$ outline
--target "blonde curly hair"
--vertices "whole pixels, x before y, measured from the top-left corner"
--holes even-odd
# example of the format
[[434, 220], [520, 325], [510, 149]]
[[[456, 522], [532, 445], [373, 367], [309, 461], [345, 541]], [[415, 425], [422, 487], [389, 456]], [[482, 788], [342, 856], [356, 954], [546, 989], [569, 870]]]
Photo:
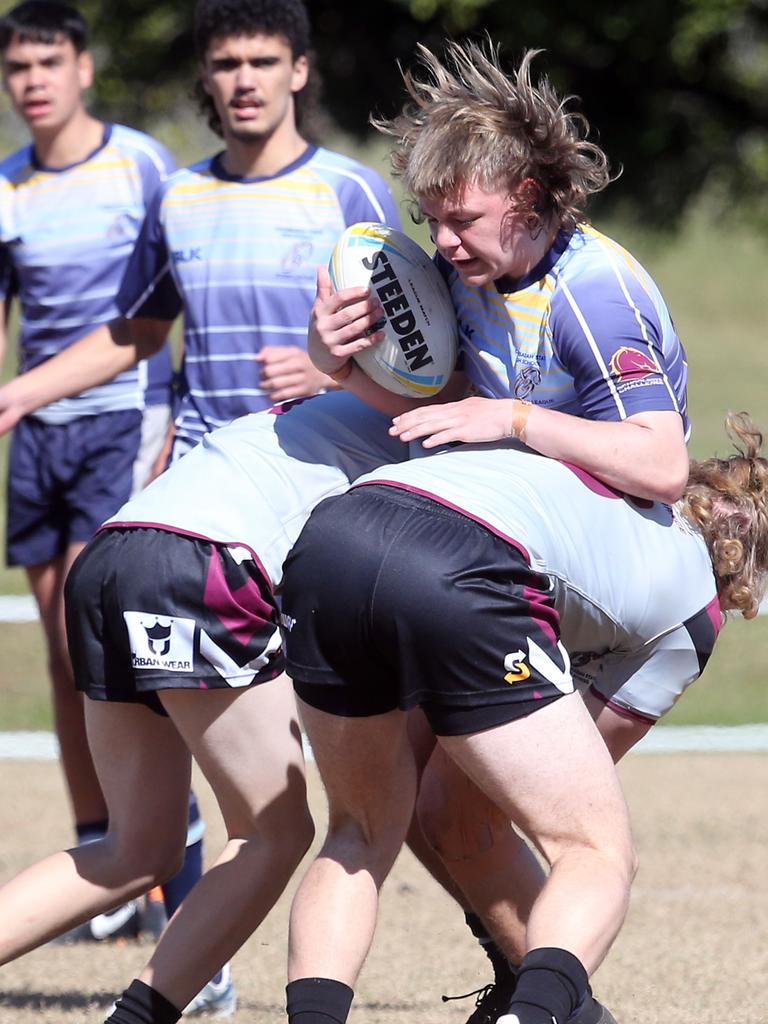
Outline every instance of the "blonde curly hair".
[[708, 547], [713, 565], [722, 611], [737, 610], [748, 620], [756, 616], [768, 582], [768, 460], [761, 455], [763, 436], [746, 412], [727, 416], [726, 430], [738, 452], [725, 459], [713, 458], [702, 461], [692, 461], [688, 483], [680, 506], [684, 515], [701, 533]]
[[394, 175], [402, 179], [405, 189], [416, 199], [460, 196], [465, 185], [474, 184], [489, 192], [506, 188], [510, 193], [526, 180], [533, 187], [523, 190], [516, 207], [533, 233], [554, 215], [568, 229], [583, 219], [587, 197], [605, 188], [611, 179], [605, 154], [598, 146], [586, 140], [589, 127], [582, 115], [567, 110], [571, 97], [560, 98], [545, 76], [532, 83], [530, 65], [540, 50], [526, 50], [517, 68], [509, 75], [501, 68], [498, 48], [486, 39], [484, 47], [474, 42], [448, 42], [444, 61], [420, 44], [417, 70], [402, 73], [408, 97], [400, 114], [392, 119], [371, 118], [374, 128], [396, 140], [390, 157]]

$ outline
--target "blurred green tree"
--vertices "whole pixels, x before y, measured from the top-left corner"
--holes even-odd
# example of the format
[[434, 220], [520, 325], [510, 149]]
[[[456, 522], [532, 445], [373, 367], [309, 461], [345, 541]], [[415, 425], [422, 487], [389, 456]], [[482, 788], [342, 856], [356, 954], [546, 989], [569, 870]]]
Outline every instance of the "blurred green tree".
[[[705, 191], [726, 206], [748, 201], [761, 213], [768, 184], [768, 0], [591, 0], [564, 0], [550, 5], [497, 0], [308, 0], [327, 113], [344, 132], [363, 137], [370, 111], [393, 114], [403, 98], [398, 63], [410, 64], [418, 41], [439, 50], [447, 37], [491, 35], [511, 62], [528, 46], [545, 50], [536, 63], [587, 117], [620, 176], [600, 204], [641, 215], [644, 221], [672, 225]], [[194, 0], [81, 0], [80, 6], [92, 25], [99, 71], [95, 110], [146, 127], [174, 110], [188, 94], [196, 70], [192, 34]]]

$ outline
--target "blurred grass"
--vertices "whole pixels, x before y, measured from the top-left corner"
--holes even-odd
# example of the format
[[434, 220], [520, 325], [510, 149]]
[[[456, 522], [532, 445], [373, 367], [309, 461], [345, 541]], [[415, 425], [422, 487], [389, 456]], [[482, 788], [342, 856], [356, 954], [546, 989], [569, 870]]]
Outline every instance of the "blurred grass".
[[[646, 266], [658, 282], [671, 309], [689, 357], [689, 406], [693, 427], [691, 454], [699, 458], [713, 454], [726, 455], [729, 449], [722, 425], [727, 411], [747, 409], [759, 424], [768, 428], [766, 397], [768, 377], [768, 346], [764, 338], [768, 319], [768, 293], [761, 278], [768, 263], [768, 239], [726, 223], [713, 223], [703, 211], [693, 215], [675, 236], [650, 235], [642, 226], [599, 222], [595, 225], [630, 249]], [[666, 719], [673, 724], [730, 724], [768, 720], [768, 686], [765, 679], [768, 648], [768, 616], [751, 623], [735, 620], [726, 627], [707, 672]], [[4, 653], [0, 667], [0, 728], [48, 728], [50, 723], [41, 633], [36, 625], [0, 626], [0, 649]], [[362, 148], [337, 139], [330, 145], [351, 154], [388, 175], [386, 150], [380, 143]], [[28, 592], [23, 570], [0, 568], [0, 594]], [[405, 204], [401, 208], [405, 229], [426, 247], [428, 240], [424, 227], [411, 224]], [[7, 438], [0, 441], [0, 480], [5, 481]], [[3, 376], [13, 373], [12, 343]], [[0, 499], [0, 527], [4, 535], [5, 501]], [[189, 160], [204, 151], [184, 153]]]

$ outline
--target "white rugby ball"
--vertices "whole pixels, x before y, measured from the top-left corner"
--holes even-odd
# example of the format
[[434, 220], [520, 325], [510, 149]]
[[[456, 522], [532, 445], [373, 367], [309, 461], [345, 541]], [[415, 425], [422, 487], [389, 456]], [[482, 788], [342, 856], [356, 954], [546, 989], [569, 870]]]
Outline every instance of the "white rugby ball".
[[369, 287], [377, 294], [385, 313], [385, 319], [376, 329], [384, 329], [384, 340], [352, 357], [367, 375], [387, 390], [405, 396], [428, 397], [438, 393], [447, 382], [455, 366], [458, 348], [458, 334], [456, 316], [447, 286], [434, 263], [419, 245], [402, 232], [378, 223], [361, 222], [348, 227], [335, 244], [329, 266], [334, 291], [357, 286]]

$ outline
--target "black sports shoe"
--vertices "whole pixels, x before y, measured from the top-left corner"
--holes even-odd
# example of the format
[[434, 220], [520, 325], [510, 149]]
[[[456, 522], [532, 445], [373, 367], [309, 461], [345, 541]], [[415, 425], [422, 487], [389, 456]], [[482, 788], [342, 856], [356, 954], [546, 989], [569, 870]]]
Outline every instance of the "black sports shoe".
[[[508, 965], [506, 970], [497, 968], [494, 982], [472, 992], [457, 996], [442, 996], [443, 1002], [475, 996], [475, 1008], [465, 1024], [496, 1024], [497, 1019], [508, 1010], [516, 984], [516, 974]], [[604, 1024], [611, 1024], [608, 1020]]]
[[575, 1015], [568, 1018], [567, 1024], [617, 1024], [616, 1020], [610, 1012], [596, 1000], [593, 996], [589, 995], [582, 1006]]

